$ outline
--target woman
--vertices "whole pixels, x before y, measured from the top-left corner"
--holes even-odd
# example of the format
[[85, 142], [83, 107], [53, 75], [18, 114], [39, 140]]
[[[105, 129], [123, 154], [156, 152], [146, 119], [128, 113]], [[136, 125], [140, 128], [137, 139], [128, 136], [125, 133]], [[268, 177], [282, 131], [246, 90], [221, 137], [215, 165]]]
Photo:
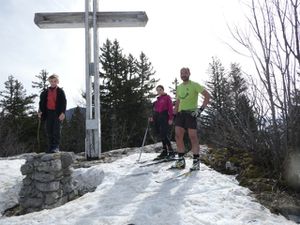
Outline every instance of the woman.
[[166, 158], [174, 158], [175, 154], [172, 148], [171, 143], [168, 137], [169, 133], [169, 126], [172, 125], [173, 119], [173, 107], [171, 99], [171, 97], [164, 92], [164, 87], [161, 85], [157, 85], [156, 90], [158, 95], [157, 99], [154, 103], [154, 108], [153, 117], [151, 117], [149, 121], [154, 122], [155, 131], [159, 136], [162, 142], [163, 148], [163, 150], [160, 155], [155, 158], [154, 160], [158, 160]]

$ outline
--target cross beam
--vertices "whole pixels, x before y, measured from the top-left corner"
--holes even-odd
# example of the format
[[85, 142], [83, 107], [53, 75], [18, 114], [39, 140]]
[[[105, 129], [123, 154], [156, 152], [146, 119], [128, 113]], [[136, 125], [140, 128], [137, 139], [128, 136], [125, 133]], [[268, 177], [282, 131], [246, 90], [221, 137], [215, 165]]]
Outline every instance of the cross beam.
[[[47, 28], [85, 28], [85, 13], [81, 12], [71, 12], [73, 13], [65, 12], [59, 13], [35, 13], [34, 21], [37, 26], [42, 29]], [[128, 12], [96, 12], [97, 26], [104, 28], [111, 27], [144, 27], [148, 20], [146, 13], [142, 11], [138, 11]], [[89, 13], [89, 16], [92, 17], [92, 13]], [[92, 23], [92, 20], [89, 21]]]
[[85, 47], [86, 51], [85, 58], [85, 63], [86, 67], [85, 71], [86, 83], [86, 127], [85, 150], [86, 159], [98, 159], [101, 154], [101, 127], [99, 77], [99, 58], [98, 35], [98, 27], [142, 27], [146, 25], [148, 18], [145, 12], [138, 11], [132, 12], [98, 12], [98, 0], [85, 0], [85, 12], [73, 12], [51, 13], [35, 13], [34, 22], [40, 28], [85, 28]]

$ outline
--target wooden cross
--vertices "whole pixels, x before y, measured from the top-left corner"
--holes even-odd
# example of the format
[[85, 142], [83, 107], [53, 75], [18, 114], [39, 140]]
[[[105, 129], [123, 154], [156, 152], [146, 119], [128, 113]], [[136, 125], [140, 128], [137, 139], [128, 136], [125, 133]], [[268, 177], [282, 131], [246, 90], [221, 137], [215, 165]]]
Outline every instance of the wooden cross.
[[[101, 127], [100, 104], [99, 75], [99, 58], [98, 27], [144, 27], [148, 20], [148, 18], [145, 12], [138, 11], [128, 12], [98, 12], [98, 0], [90, 0], [85, 0], [85, 12], [73, 12], [51, 13], [35, 13], [34, 21], [37, 26], [41, 28], [85, 28], [85, 43], [86, 55], [85, 59], [86, 69], [86, 126], [85, 153], [87, 159], [98, 159], [101, 155]], [[93, 41], [93, 51], [91, 51], [91, 44]], [[92, 90], [94, 90], [94, 94], [92, 94]], [[92, 8], [92, 1], [93, 1], [93, 6]], [[92, 104], [92, 103], [94, 103], [94, 108]]]

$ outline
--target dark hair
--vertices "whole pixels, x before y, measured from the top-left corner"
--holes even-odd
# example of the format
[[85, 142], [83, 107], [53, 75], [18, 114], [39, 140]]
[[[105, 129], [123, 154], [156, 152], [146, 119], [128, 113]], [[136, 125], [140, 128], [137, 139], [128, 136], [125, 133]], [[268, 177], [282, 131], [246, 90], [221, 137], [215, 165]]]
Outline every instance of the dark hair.
[[155, 88], [157, 89], [158, 88], [162, 88], [160, 89], [164, 90], [164, 87], [161, 85], [159, 85]]
[[188, 67], [184, 67], [179, 71], [181, 72], [185, 70], [186, 72], [187, 70], [187, 72], [190, 76], [190, 69]]

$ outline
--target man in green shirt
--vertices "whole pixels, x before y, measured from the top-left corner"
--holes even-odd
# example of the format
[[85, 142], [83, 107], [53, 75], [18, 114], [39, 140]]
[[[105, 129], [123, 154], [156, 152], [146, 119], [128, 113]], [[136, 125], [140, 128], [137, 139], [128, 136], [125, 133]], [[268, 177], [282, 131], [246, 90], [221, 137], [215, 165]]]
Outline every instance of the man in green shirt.
[[[175, 131], [178, 159], [171, 168], [178, 169], [185, 169], [184, 148], [185, 150], [183, 138], [186, 129], [191, 142], [192, 146], [193, 160], [193, 164], [190, 170], [200, 170], [200, 164], [199, 153], [200, 151], [199, 142], [197, 134], [197, 118], [205, 108], [209, 102], [210, 95], [203, 86], [197, 83], [190, 80], [190, 72], [189, 68], [182, 68], [180, 71], [180, 75], [183, 82], [177, 87], [176, 94], [176, 100], [175, 111], [176, 115], [175, 124]], [[204, 100], [201, 107], [197, 108], [198, 103], [198, 99], [199, 93], [204, 96]]]

